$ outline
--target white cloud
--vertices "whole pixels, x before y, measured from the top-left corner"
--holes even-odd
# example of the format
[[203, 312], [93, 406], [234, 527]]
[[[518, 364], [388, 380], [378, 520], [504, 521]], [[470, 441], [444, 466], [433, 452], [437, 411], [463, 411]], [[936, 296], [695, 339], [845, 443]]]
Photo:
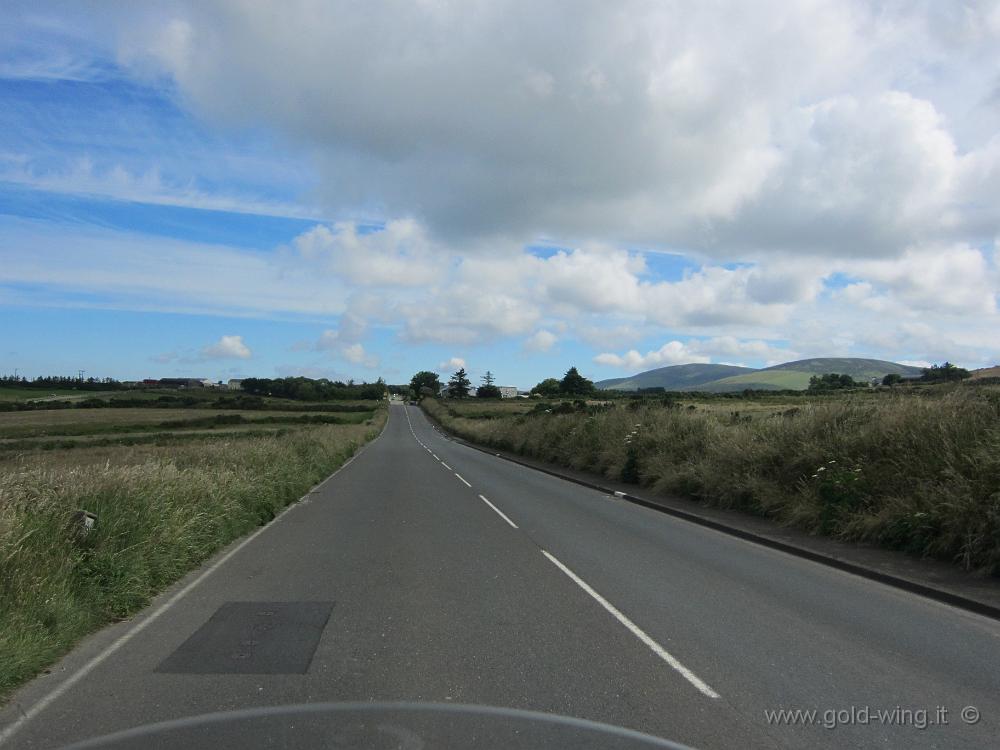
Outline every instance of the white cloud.
[[458, 357], [453, 357], [448, 360], [439, 363], [437, 369], [438, 372], [449, 372], [458, 370], [466, 367], [466, 362], [464, 358]]
[[740, 340], [731, 336], [721, 336], [707, 339], [692, 339], [686, 342], [670, 341], [657, 350], [647, 351], [644, 355], [633, 349], [619, 355], [612, 353], [601, 353], [594, 358], [595, 363], [602, 364], [634, 371], [674, 365], [721, 361], [732, 364], [734, 359], [762, 361], [772, 365], [798, 358], [798, 353], [787, 348], [778, 347], [761, 340]]
[[553, 333], [545, 329], [541, 329], [524, 341], [524, 350], [531, 352], [545, 352], [550, 350], [554, 344], [558, 341], [558, 337]]
[[353, 222], [341, 222], [331, 226], [319, 225], [295, 238], [293, 248], [297, 257], [355, 284], [366, 286], [399, 287], [418, 287], [433, 283], [440, 276], [442, 258], [428, 238], [422, 225], [411, 219], [390, 220], [382, 229], [364, 232]]
[[866, 261], [846, 265], [870, 285], [857, 288], [874, 290], [871, 281], [885, 288], [900, 304], [917, 310], [949, 312], [956, 314], [991, 314], [997, 310], [997, 273], [978, 249], [963, 244], [944, 247], [909, 248], [901, 258], [892, 260]]
[[379, 366], [380, 361], [377, 356], [369, 354], [361, 343], [355, 343], [341, 348], [341, 355], [348, 361], [354, 364], [361, 365], [369, 369], [373, 369]]
[[45, 159], [36, 160], [20, 154], [18, 159], [0, 159], [0, 180], [27, 188], [36, 190], [146, 204], [269, 216], [315, 219], [323, 214], [317, 207], [304, 207], [296, 204], [271, 201], [257, 195], [226, 194], [166, 180], [154, 166], [139, 174], [118, 163], [98, 164], [89, 155], [72, 159], [63, 169], [53, 170]]
[[238, 335], [223, 335], [218, 341], [213, 344], [205, 346], [201, 351], [201, 355], [207, 359], [224, 359], [228, 358], [247, 359], [251, 357], [252, 353], [248, 346], [243, 342], [242, 336]]
[[707, 356], [693, 353], [686, 344], [675, 340], [667, 343], [657, 350], [649, 351], [644, 355], [633, 349], [620, 356], [612, 353], [604, 353], [597, 355], [594, 359], [595, 363], [630, 369], [630, 370], [647, 369], [673, 365], [693, 363], [707, 363], [711, 359]]
[[[690, 247], [729, 260], [737, 249], [760, 256], [777, 251], [887, 258], [920, 237], [993, 232], [1000, 217], [986, 195], [996, 194], [999, 111], [993, 102], [1000, 36], [992, 4], [887, 4], [860, 0], [779, 0], [742, 6], [707, 4], [679, 7], [650, 0], [582, 4], [568, 13], [560, 5], [498, 0], [489, 4], [286, 3], [279, 18], [263, 6], [234, 13], [225, 3], [181, 2], [159, 12], [123, 11], [120, 59], [171, 75], [185, 100], [206, 118], [231, 124], [269, 127], [308, 154], [326, 177], [320, 191], [333, 216], [379, 211], [384, 217], [419, 216], [434, 237], [533, 239], [536, 235]], [[559, 28], [559, 54], [554, 56], [548, 32]], [[371, 273], [383, 279], [393, 277], [382, 268]]]

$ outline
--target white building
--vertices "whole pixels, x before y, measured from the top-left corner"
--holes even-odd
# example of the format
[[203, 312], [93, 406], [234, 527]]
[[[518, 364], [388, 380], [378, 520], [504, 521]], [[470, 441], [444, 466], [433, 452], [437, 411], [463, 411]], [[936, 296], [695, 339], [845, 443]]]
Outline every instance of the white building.
[[499, 389], [501, 398], [516, 398], [518, 395], [518, 389], [514, 386], [499, 386], [498, 389]]
[[229, 379], [226, 387], [230, 390], [241, 390], [242, 386], [242, 379]]

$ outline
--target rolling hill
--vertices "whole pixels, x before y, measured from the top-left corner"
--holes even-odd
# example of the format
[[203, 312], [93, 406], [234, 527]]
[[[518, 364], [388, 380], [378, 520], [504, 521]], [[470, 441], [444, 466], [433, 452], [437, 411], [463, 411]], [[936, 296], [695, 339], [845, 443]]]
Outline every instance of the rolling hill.
[[708, 382], [726, 378], [744, 373], [756, 372], [751, 368], [716, 364], [686, 364], [663, 367], [640, 373], [630, 377], [605, 380], [594, 383], [598, 389], [633, 390], [652, 387], [662, 387], [668, 390], [684, 390]]
[[830, 373], [848, 374], [857, 380], [880, 378], [889, 373], [896, 373], [906, 377], [918, 377], [922, 371], [918, 368], [882, 360], [858, 358], [812, 358], [785, 363], [760, 369], [723, 365], [702, 364], [678, 365], [655, 369], [626, 378], [615, 378], [595, 383], [599, 389], [632, 390], [653, 387], [662, 387], [668, 390], [722, 392], [746, 390], [803, 390], [808, 387], [810, 376]]

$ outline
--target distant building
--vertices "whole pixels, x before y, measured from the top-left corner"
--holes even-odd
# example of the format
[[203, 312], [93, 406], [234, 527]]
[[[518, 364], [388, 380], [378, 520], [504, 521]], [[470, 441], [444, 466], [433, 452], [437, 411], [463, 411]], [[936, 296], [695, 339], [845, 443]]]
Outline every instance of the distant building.
[[518, 395], [518, 389], [514, 386], [499, 386], [498, 389], [500, 393], [501, 398], [516, 398]]
[[242, 379], [229, 379], [226, 387], [230, 390], [242, 390]]

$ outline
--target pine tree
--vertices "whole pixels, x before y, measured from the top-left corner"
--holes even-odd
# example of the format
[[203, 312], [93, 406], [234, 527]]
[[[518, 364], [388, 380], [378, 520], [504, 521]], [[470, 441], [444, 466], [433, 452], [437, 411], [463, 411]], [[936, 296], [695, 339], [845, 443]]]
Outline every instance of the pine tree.
[[448, 389], [449, 396], [453, 398], [464, 398], [468, 396], [471, 386], [471, 382], [468, 377], [464, 368], [460, 368], [449, 380]]

